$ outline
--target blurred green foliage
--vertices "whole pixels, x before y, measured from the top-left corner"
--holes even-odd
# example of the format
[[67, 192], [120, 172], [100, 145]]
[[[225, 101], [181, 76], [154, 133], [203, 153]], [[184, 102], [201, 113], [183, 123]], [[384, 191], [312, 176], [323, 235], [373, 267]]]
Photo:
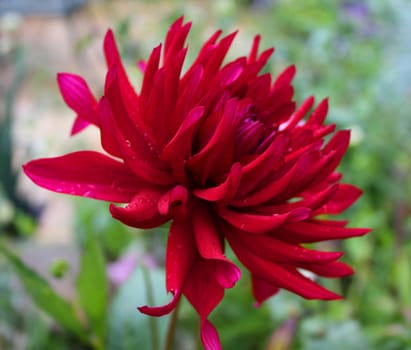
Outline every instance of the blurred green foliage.
[[[356, 275], [341, 281], [324, 281], [325, 285], [344, 295], [346, 300], [334, 302], [307, 301], [283, 291], [258, 309], [254, 308], [248, 278], [243, 278], [234, 289], [226, 292], [226, 297], [211, 317], [220, 333], [224, 349], [248, 350], [253, 349], [277, 350], [296, 349], [310, 350], [333, 349], [349, 350], [360, 349], [398, 350], [411, 349], [411, 176], [411, 116], [411, 59], [411, 41], [407, 38], [411, 28], [411, 5], [407, 0], [379, 1], [276, 0], [187, 2], [173, 0], [158, 20], [162, 27], [158, 34], [159, 41], [173, 19], [183, 13], [195, 23], [190, 39], [191, 54], [200, 46], [209, 27], [227, 30], [238, 28], [249, 37], [239, 37], [232, 48], [244, 55], [254, 33], [262, 33], [263, 47], [276, 46], [276, 52], [267, 70], [277, 73], [290, 64], [296, 64], [298, 71], [295, 81], [297, 103], [312, 94], [318, 99], [330, 97], [329, 122], [336, 122], [338, 127], [352, 129], [352, 144], [341, 166], [345, 180], [362, 188], [365, 193], [357, 204], [344, 215], [354, 226], [374, 228], [374, 232], [365, 237], [334, 243], [330, 247], [345, 251], [344, 261], [355, 267]], [[133, 250], [140, 257], [148, 252], [163, 267], [165, 230], [143, 234], [129, 229], [111, 219], [104, 204], [76, 199], [76, 231], [81, 254], [76, 301], [65, 301], [51, 290], [46, 281], [39, 277], [3, 245], [1, 249], [26, 287], [29, 294], [41, 309], [55, 320], [42, 314], [37, 323], [31, 322], [39, 316], [39, 311], [31, 306], [21, 315], [21, 294], [15, 294], [10, 271], [4, 261], [0, 261], [0, 348], [10, 349], [18, 348], [12, 335], [17, 332], [24, 334], [27, 349], [67, 349], [71, 348], [120, 349], [150, 349], [153, 342], [148, 333], [155, 330], [146, 317], [135, 311], [135, 307], [147, 303], [147, 282], [141, 263], [128, 281], [119, 288], [110, 287], [105, 272], [106, 264]], [[149, 47], [157, 44], [131, 40], [132, 17], [118, 18], [114, 26], [126, 62], [134, 62], [149, 55]], [[197, 336], [198, 324], [195, 313], [186, 302], [182, 304], [175, 349], [200, 349]], [[155, 292], [155, 304], [164, 302], [164, 270], [156, 267], [148, 270]], [[91, 39], [80, 37], [75, 50], [81, 50]], [[158, 330], [163, 337], [167, 319], [160, 319]], [[61, 325], [57, 332], [52, 326], [55, 321]], [[24, 226], [16, 216], [16, 227]]]

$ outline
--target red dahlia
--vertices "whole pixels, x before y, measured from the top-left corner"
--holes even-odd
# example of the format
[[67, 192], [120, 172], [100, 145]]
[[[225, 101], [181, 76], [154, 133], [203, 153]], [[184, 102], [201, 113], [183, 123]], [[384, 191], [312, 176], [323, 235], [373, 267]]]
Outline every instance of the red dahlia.
[[336, 299], [341, 298], [300, 273], [303, 269], [323, 277], [343, 277], [352, 273], [352, 269], [338, 260], [343, 252], [325, 252], [306, 248], [303, 244], [363, 235], [368, 229], [346, 228], [347, 222], [324, 219], [324, 215], [339, 214], [353, 203], [362, 192], [352, 185], [340, 183], [341, 175], [335, 171], [349, 144], [349, 130], [334, 132], [335, 125], [324, 125], [329, 101], [323, 100], [314, 108], [314, 97], [309, 97], [297, 109], [293, 97], [292, 81], [296, 67], [290, 66], [273, 81], [270, 74], [261, 72], [274, 50], [259, 51], [260, 36], [255, 37], [249, 55], [223, 64], [224, 59], [236, 33], [220, 38], [221, 31], [217, 31], [205, 42], [193, 63], [186, 71], [181, 72], [187, 50], [184, 45], [191, 25], [180, 18], [170, 27], [164, 44], [154, 48], [148, 60], [140, 65], [145, 76], [139, 94], [134, 90], [127, 77], [112, 32], [108, 30], [103, 43], [108, 68], [103, 96], [97, 101], [81, 76], [65, 73], [58, 74], [58, 82], [64, 101], [78, 114], [71, 133], [77, 133], [91, 123], [99, 128], [104, 152], [80, 151], [53, 158], [33, 160], [24, 166], [25, 173], [37, 184], [47, 189], [126, 205], [110, 205], [111, 215], [127, 225], [139, 228], [154, 228], [171, 221], [166, 254], [166, 290], [174, 296], [169, 304], [157, 307], [145, 306], [138, 308], [141, 312], [154, 316], [164, 315], [174, 309], [183, 294], [198, 312], [201, 322], [201, 338], [205, 349], [221, 349], [217, 332], [207, 318], [223, 297], [225, 288], [232, 288], [240, 277], [240, 269], [224, 255], [226, 241], [240, 261], [250, 272], [254, 297], [258, 304], [284, 288], [308, 299]]

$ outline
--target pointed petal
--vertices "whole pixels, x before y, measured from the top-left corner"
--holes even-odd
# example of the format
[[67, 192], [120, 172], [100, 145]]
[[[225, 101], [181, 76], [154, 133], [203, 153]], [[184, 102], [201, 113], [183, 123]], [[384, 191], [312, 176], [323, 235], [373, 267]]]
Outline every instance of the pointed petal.
[[263, 302], [267, 299], [274, 295], [278, 293], [280, 289], [279, 288], [278, 286], [259, 277], [254, 274], [251, 274], [252, 287], [253, 295], [257, 303], [256, 306], [258, 307]]
[[205, 350], [222, 350], [222, 348], [218, 334], [214, 326], [206, 319], [201, 322], [200, 328], [201, 340]]
[[244, 64], [243, 61], [241, 61], [237, 60], [229, 63], [222, 68], [219, 72], [217, 76], [215, 77], [219, 84], [222, 88], [227, 88], [229, 85], [234, 83], [239, 77], [243, 72], [244, 68]]
[[77, 116], [72, 126], [72, 128], [70, 132], [70, 135], [73, 136], [85, 129], [86, 127], [90, 125], [90, 123], [86, 120], [77, 115]]
[[318, 183], [329, 176], [336, 168], [340, 164], [341, 160], [348, 148], [350, 139], [350, 130], [342, 130], [335, 133], [325, 147], [324, 146], [323, 154], [328, 156], [330, 159], [325, 166], [321, 168], [316, 177], [315, 181]]
[[326, 264], [303, 264], [299, 266], [302, 268], [308, 270], [320, 276], [334, 278], [345, 277], [350, 275], [354, 272], [352, 268], [346, 264], [342, 262], [338, 261], [334, 261]]
[[319, 208], [329, 201], [336, 192], [338, 188], [338, 184], [335, 184], [328, 187], [325, 185], [320, 188], [310, 191], [312, 192], [301, 193], [302, 199], [290, 202], [289, 201], [275, 205], [265, 204], [254, 208], [256, 213], [262, 214], [279, 213], [283, 213], [291, 211], [301, 207], [308, 208], [311, 210], [310, 217], [314, 217], [320, 213], [317, 209]]
[[232, 161], [234, 145], [234, 134], [235, 126], [238, 121], [237, 111], [238, 109], [238, 101], [234, 99], [230, 99], [225, 105], [213, 134], [204, 147], [186, 161], [188, 166], [198, 177], [201, 184], [205, 183], [207, 178], [211, 176], [217, 176], [229, 170], [226, 167], [231, 165]]
[[273, 198], [282, 192], [289, 184], [292, 180], [295, 174], [301, 167], [300, 162], [297, 162], [294, 166], [289, 169], [285, 171], [278, 171], [278, 178], [274, 178], [268, 183], [261, 183], [256, 190], [244, 196], [243, 198], [234, 200], [230, 204], [237, 207], [247, 207], [261, 204]]
[[184, 16], [181, 16], [175, 20], [168, 29], [167, 34], [165, 40], [165, 53], [173, 52], [173, 47], [178, 51], [182, 48], [191, 26], [191, 22], [184, 25]]
[[261, 215], [245, 213], [224, 208], [219, 208], [218, 212], [222, 218], [235, 227], [246, 232], [257, 234], [261, 234], [272, 231], [276, 229], [287, 221], [298, 221], [303, 220], [308, 217], [310, 210], [306, 208], [298, 208], [290, 212], [283, 214]]
[[110, 67], [118, 64], [121, 62], [121, 58], [116, 44], [114, 35], [112, 30], [110, 29], [105, 33], [103, 48], [107, 66]]
[[230, 234], [227, 236], [231, 246], [239, 259], [253, 274], [281, 288], [289, 290], [307, 299], [323, 299], [325, 300], [340, 299], [341, 297], [319, 285], [306, 277], [291, 267], [287, 267], [287, 265], [278, 264], [262, 258], [252, 253], [235, 239], [235, 235]]
[[215, 270], [212, 264], [209, 263], [209, 260], [198, 258], [195, 263], [192, 270], [194, 273], [189, 274], [184, 287], [184, 294], [199, 314], [201, 320], [205, 320], [212, 311], [219, 303], [222, 299], [224, 295], [224, 289], [216, 279], [215, 276]]
[[161, 50], [162, 46], [159, 45], [153, 49], [146, 63], [144, 72], [144, 76], [141, 89], [140, 95], [140, 99], [143, 104], [146, 104], [148, 101], [154, 80], [154, 77], [159, 67], [159, 63], [161, 54]]
[[204, 114], [204, 107], [199, 106], [192, 109], [184, 119], [179, 128], [176, 132], [173, 137], [163, 149], [161, 155], [161, 159], [171, 163], [175, 177], [183, 182], [185, 181], [186, 176], [184, 167], [185, 167], [184, 161], [190, 155], [193, 143], [193, 138], [195, 133], [198, 128]]
[[296, 72], [296, 68], [295, 65], [290, 65], [292, 66], [287, 67], [277, 78], [273, 86], [273, 90], [276, 90], [284, 87], [285, 86], [290, 84]]
[[331, 214], [338, 214], [342, 212], [349, 207], [361, 196], [362, 192], [359, 188], [348, 184], [339, 184], [338, 189], [334, 196], [333, 196], [329, 202], [319, 209], [318, 214], [324, 213]]
[[115, 66], [118, 71], [120, 83], [124, 86], [125, 91], [124, 98], [130, 103], [136, 105], [138, 98], [138, 96], [130, 82], [127, 76], [126, 72], [122, 63], [121, 57], [116, 43], [114, 35], [110, 28], [106, 33], [104, 40], [103, 47], [107, 65], [109, 69]]
[[289, 120], [284, 123], [280, 126], [280, 130], [288, 130], [293, 129], [305, 116], [309, 109], [310, 110], [313, 105], [315, 100], [313, 96], [311, 96], [305, 100], [302, 104], [295, 112]]
[[202, 82], [203, 86], [208, 86], [210, 82], [214, 77], [218, 71], [237, 33], [238, 32], [234, 32], [229, 34], [221, 39], [218, 43], [211, 48], [211, 53], [206, 62], [205, 63], [205, 71], [204, 78]]
[[344, 254], [340, 252], [324, 252], [305, 248], [298, 245], [288, 243], [267, 235], [251, 235], [240, 231], [236, 231], [236, 238], [243, 246], [248, 248], [252, 253], [262, 258], [276, 262], [293, 264], [302, 263], [308, 263], [325, 264], [336, 260]]
[[250, 49], [250, 53], [248, 57], [248, 62], [253, 62], [257, 59], [259, 46], [260, 45], [261, 37], [260, 35], [256, 35], [254, 38], [251, 50]]
[[110, 103], [113, 118], [108, 118], [111, 114], [107, 114], [107, 119], [106, 123], [111, 126], [112, 132], [117, 143], [123, 158], [130, 169], [140, 178], [146, 182], [156, 185], [169, 185], [175, 182], [169, 171], [163, 168], [167, 165], [160, 161], [151, 142], [148, 138], [145, 127], [140, 128], [131, 117], [123, 99], [124, 94], [121, 89], [121, 85], [115, 68], [108, 72], [107, 80], [106, 95], [107, 99]]
[[129, 202], [133, 197], [138, 189], [143, 185], [124, 164], [119, 162], [100, 153], [92, 151], [81, 151], [54, 158], [46, 158], [34, 160], [23, 166], [24, 171], [31, 180], [40, 186], [53, 191], [80, 196], [120, 203]]
[[307, 121], [306, 125], [322, 125], [327, 115], [328, 111], [328, 98], [324, 99], [320, 103], [310, 116], [308, 120]]
[[351, 237], [361, 236], [364, 235], [370, 231], [370, 229], [360, 228], [348, 228], [330, 225], [326, 222], [323, 223], [320, 219], [318, 221], [286, 223], [281, 229], [276, 232], [276, 237], [282, 240], [293, 243], [293, 242], [306, 243], [318, 242], [327, 240], [344, 239]]
[[237, 197], [240, 199], [243, 198], [260, 184], [266, 176], [278, 168], [282, 160], [287, 144], [287, 139], [281, 135], [277, 136], [265, 150], [243, 166], [243, 173]]
[[95, 98], [91, 92], [85, 80], [81, 76], [73, 74], [67, 73], [58, 73], [57, 78], [58, 84], [63, 98], [67, 105], [77, 113], [87, 119], [91, 123], [95, 123], [93, 112], [93, 109], [97, 102]]
[[72, 130], [72, 135], [82, 130], [90, 123], [98, 126], [98, 121], [94, 109], [97, 104], [97, 102], [84, 79], [80, 76], [74, 74], [64, 73], [58, 73], [57, 79], [61, 94], [65, 102], [72, 110], [76, 112], [78, 116]]

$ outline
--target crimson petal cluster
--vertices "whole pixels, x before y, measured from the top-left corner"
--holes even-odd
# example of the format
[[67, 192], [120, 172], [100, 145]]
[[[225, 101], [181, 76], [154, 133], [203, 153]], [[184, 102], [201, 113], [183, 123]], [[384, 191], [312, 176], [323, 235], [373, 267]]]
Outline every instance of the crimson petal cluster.
[[53, 158], [32, 160], [24, 166], [25, 173], [37, 184], [50, 190], [112, 202], [110, 206], [111, 215], [125, 224], [139, 228], [154, 228], [171, 221], [166, 252], [166, 289], [173, 297], [167, 305], [139, 307], [141, 312], [154, 316], [161, 316], [173, 310], [183, 294], [200, 315], [201, 339], [206, 350], [221, 349], [218, 333], [207, 318], [223, 297], [225, 289], [233, 287], [240, 276], [240, 269], [224, 255], [226, 241], [251, 275], [253, 296], [258, 304], [284, 288], [308, 299], [336, 299], [341, 298], [305, 276], [301, 271], [306, 270], [323, 277], [343, 277], [352, 273], [352, 268], [339, 261], [342, 252], [327, 252], [310, 249], [304, 244], [328, 240], [342, 239], [365, 234], [368, 229], [346, 228], [347, 222], [328, 219], [330, 215], [341, 213], [360, 196], [361, 191], [352, 185], [340, 183], [341, 175], [335, 171], [349, 144], [349, 131], [335, 131], [335, 125], [323, 124], [329, 107], [326, 98], [314, 107], [314, 97], [309, 97], [297, 108], [293, 98], [292, 80], [295, 73], [295, 66], [288, 67], [273, 81], [270, 74], [261, 72], [274, 50], [259, 51], [260, 37], [256, 35], [248, 56], [223, 63], [236, 33], [221, 37], [221, 31], [215, 32], [204, 44], [191, 66], [182, 73], [187, 50], [185, 43], [191, 24], [179, 18], [169, 28], [164, 44], [154, 48], [147, 61], [138, 63], [144, 76], [140, 92], [135, 91], [126, 75], [112, 31], [108, 31], [104, 40], [104, 52], [108, 68], [103, 96], [96, 100], [83, 78], [73, 74], [59, 73], [58, 82], [64, 101], [77, 115], [72, 130], [74, 135], [92, 123], [100, 130], [101, 144], [105, 153], [84, 150]]

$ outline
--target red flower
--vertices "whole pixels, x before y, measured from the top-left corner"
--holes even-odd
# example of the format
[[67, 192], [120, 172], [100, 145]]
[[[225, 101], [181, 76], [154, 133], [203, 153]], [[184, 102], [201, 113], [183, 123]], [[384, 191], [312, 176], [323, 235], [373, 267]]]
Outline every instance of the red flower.
[[[172, 311], [183, 294], [200, 315], [202, 341], [206, 349], [221, 349], [217, 333], [207, 317], [223, 298], [225, 288], [232, 288], [240, 276], [240, 269], [223, 255], [226, 240], [251, 275], [254, 299], [260, 303], [284, 288], [308, 299], [336, 299], [341, 298], [303, 275], [301, 269], [326, 277], [342, 277], [352, 273], [351, 268], [339, 261], [342, 252], [322, 252], [304, 247], [305, 243], [346, 238], [365, 234], [368, 229], [346, 228], [347, 222], [324, 219], [323, 214], [338, 214], [351, 205], [360, 195], [360, 190], [351, 185], [340, 183], [341, 176], [335, 170], [349, 145], [349, 131], [334, 132], [335, 125], [324, 125], [329, 103], [324, 99], [313, 111], [314, 98], [310, 97], [297, 109], [293, 100], [292, 80], [296, 67], [290, 66], [273, 82], [270, 74], [260, 73], [274, 49], [259, 52], [259, 35], [255, 38], [248, 57], [241, 57], [223, 65], [223, 61], [236, 33], [220, 38], [221, 31], [217, 31], [205, 42], [193, 64], [182, 74], [182, 68], [187, 50], [184, 46], [191, 25], [180, 18], [170, 27], [164, 43], [154, 48], [148, 60], [140, 65], [145, 74], [140, 93], [135, 92], [128, 79], [111, 31], [107, 33], [104, 42], [104, 50], [108, 67], [104, 95], [97, 101], [81, 77], [65, 73], [58, 74], [58, 81], [64, 101], [78, 114], [71, 133], [75, 134], [91, 123], [100, 129], [102, 147], [109, 155], [91, 151], [81, 151], [54, 158], [33, 160], [24, 166], [24, 171], [37, 184], [50, 190], [108, 201], [128, 204], [123, 206], [111, 204], [110, 211], [113, 217], [130, 226], [150, 229], [171, 220], [166, 257], [166, 289], [174, 296], [169, 304], [158, 307], [146, 306], [139, 308], [141, 312], [157, 317]], [[323, 137], [332, 135], [327, 143]]]

